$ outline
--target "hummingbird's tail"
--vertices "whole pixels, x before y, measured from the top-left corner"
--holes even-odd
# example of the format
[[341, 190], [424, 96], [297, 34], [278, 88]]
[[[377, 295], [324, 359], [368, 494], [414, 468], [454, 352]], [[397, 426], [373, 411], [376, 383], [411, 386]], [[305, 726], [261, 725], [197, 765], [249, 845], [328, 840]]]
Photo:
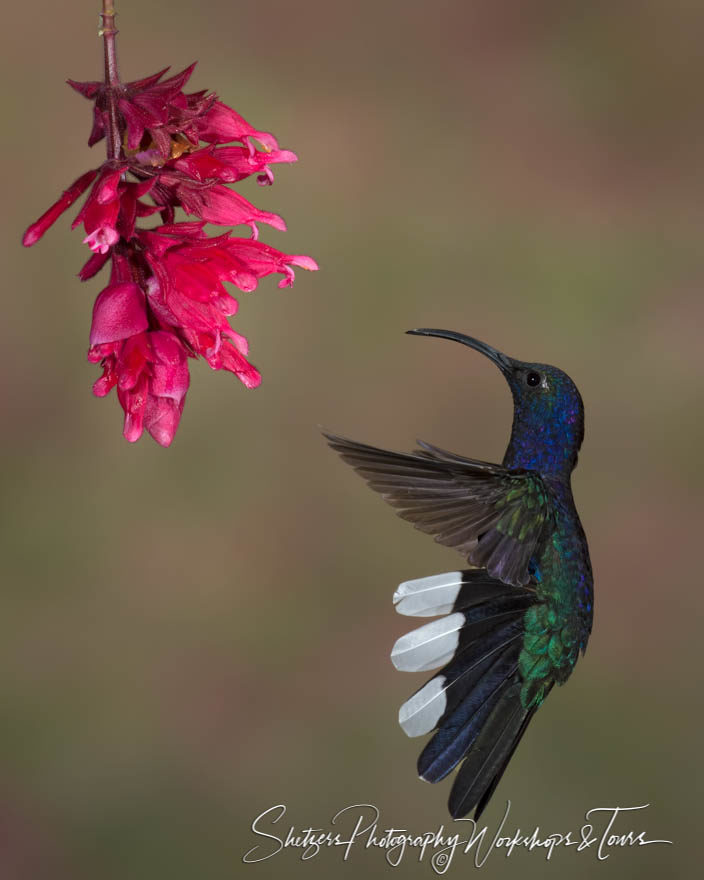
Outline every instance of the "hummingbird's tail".
[[525, 709], [520, 697], [521, 685], [518, 663], [525, 635], [524, 620], [526, 609], [537, 602], [535, 592], [529, 588], [515, 588], [489, 576], [485, 570], [475, 569], [432, 576], [402, 583], [393, 596], [397, 612], [413, 616], [443, 616], [402, 636], [395, 644], [390, 657], [398, 670], [418, 671], [444, 667], [400, 707], [399, 722], [408, 736], [419, 736], [437, 730], [418, 759], [418, 771], [422, 779], [435, 783], [445, 777], [464, 759], [450, 793], [449, 810], [456, 819], [476, 808], [476, 820], [488, 802], [536, 708]]

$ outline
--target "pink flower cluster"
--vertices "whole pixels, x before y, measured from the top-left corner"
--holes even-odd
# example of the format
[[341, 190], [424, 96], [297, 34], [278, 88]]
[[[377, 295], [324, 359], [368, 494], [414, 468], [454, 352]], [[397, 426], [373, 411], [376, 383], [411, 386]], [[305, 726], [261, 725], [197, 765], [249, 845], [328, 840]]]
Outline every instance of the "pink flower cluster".
[[[261, 186], [273, 183], [271, 164], [296, 161], [296, 154], [280, 149], [272, 134], [256, 130], [237, 113], [204, 91], [188, 94], [183, 91], [195, 65], [164, 81], [165, 70], [144, 79], [116, 86], [98, 82], [68, 83], [94, 104], [94, 122], [88, 145], [120, 133], [113, 157], [79, 177], [24, 234], [23, 245], [34, 245], [59, 216], [90, 188], [89, 193], [71, 228], [82, 225], [92, 254], [78, 275], [84, 282], [111, 262], [110, 283], [97, 297], [93, 311], [88, 360], [102, 365], [103, 373], [94, 386], [96, 396], [106, 396], [114, 386], [125, 415], [124, 437], [135, 442], [146, 429], [160, 445], [169, 446], [177, 429], [189, 384], [188, 358], [202, 356], [214, 370], [229, 370], [251, 389], [261, 382], [260, 374], [247, 359], [247, 340], [231, 328], [228, 318], [237, 312], [238, 303], [225, 287], [226, 282], [246, 292], [256, 289], [259, 279], [274, 272], [282, 275], [279, 288], [293, 285], [295, 267], [311, 270], [319, 268], [310, 256], [286, 254], [258, 240], [258, 223], [286, 230], [281, 216], [261, 210], [227, 186], [255, 173]], [[250, 237], [234, 237], [231, 232], [209, 237], [204, 230], [206, 223], [228, 226], [249, 226]], [[137, 221], [158, 213], [161, 225], [142, 229]], [[196, 219], [177, 222], [175, 211], [178, 207]]]

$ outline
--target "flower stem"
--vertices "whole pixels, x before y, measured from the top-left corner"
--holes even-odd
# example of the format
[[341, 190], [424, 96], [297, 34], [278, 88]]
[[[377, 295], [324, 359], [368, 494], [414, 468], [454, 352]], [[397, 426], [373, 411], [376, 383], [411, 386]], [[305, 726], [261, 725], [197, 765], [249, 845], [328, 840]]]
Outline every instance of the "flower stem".
[[107, 136], [107, 158], [116, 160], [120, 158], [121, 146], [121, 136], [118, 121], [117, 101], [120, 82], [117, 68], [116, 41], [117, 30], [114, 23], [115, 15], [114, 0], [102, 0], [103, 10], [101, 14], [101, 24], [100, 33], [104, 41], [105, 77], [108, 115]]

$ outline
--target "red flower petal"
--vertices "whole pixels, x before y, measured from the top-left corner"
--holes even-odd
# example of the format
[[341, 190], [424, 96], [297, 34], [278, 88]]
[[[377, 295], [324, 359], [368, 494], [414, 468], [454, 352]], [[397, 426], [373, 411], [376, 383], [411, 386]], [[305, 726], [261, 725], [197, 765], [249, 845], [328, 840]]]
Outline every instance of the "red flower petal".
[[91, 345], [113, 342], [133, 336], [148, 328], [144, 294], [139, 286], [130, 282], [121, 282], [107, 287], [99, 294], [94, 304], [90, 338]]
[[23, 245], [27, 247], [34, 245], [57, 219], [65, 211], [82, 195], [98, 174], [98, 168], [87, 172], [77, 179], [45, 213], [26, 230], [22, 240]]
[[92, 255], [84, 265], [78, 274], [78, 276], [83, 282], [93, 277], [101, 270], [110, 257], [110, 253], [107, 250], [103, 253], [93, 253]]
[[288, 258], [288, 262], [309, 271], [316, 271], [320, 269], [316, 261], [311, 257], [304, 255], [293, 255]]
[[204, 191], [198, 192], [195, 198], [191, 198], [191, 194], [185, 192], [185, 187], [179, 188], [178, 193], [183, 206], [187, 213], [195, 214], [207, 222], [219, 225], [235, 226], [240, 225], [251, 225], [257, 222], [266, 223], [281, 231], [286, 231], [286, 224], [283, 218], [276, 214], [260, 210], [238, 193], [222, 185], [215, 185]]
[[173, 334], [161, 331], [157, 331], [149, 334], [155, 360], [152, 368], [151, 393], [156, 396], [170, 398], [178, 403], [182, 401], [188, 389], [190, 380], [186, 354], [181, 344]]
[[179, 424], [183, 407], [183, 400], [180, 404], [169, 398], [150, 396], [147, 401], [144, 413], [144, 426], [152, 437], [163, 447], [168, 447], [172, 442]]
[[251, 137], [255, 138], [268, 150], [278, 150], [278, 142], [272, 134], [254, 129], [244, 118], [231, 108], [219, 101], [215, 101], [210, 108], [197, 122], [201, 140], [212, 143], [226, 143], [237, 140], [244, 142]]

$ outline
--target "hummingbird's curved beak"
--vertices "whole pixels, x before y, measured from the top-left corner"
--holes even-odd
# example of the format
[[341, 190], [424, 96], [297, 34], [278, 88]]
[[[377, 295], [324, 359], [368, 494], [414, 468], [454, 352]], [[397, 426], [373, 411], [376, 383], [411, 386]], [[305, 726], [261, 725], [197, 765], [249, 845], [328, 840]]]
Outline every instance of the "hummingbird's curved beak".
[[458, 342], [474, 349], [478, 351], [495, 363], [504, 374], [508, 374], [514, 368], [510, 358], [491, 346], [477, 339], [457, 332], [438, 329], [433, 329], [421, 328], [405, 331], [410, 335], [414, 335], [429, 336], [443, 338]]

